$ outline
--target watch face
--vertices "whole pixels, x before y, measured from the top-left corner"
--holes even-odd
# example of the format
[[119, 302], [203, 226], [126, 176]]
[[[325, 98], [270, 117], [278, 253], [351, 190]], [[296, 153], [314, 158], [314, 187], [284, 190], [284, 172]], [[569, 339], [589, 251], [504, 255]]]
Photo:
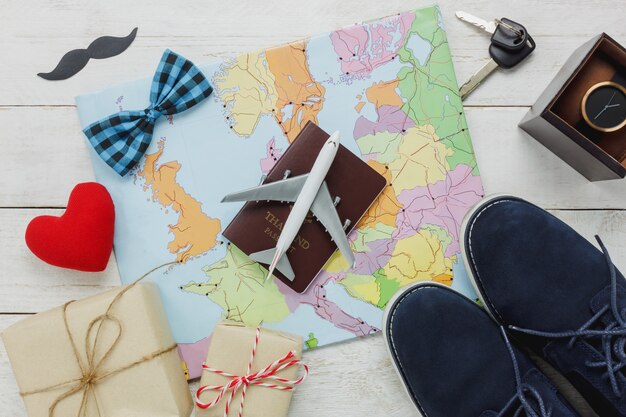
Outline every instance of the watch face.
[[626, 89], [620, 85], [612, 82], [603, 82], [591, 87], [584, 97], [582, 105], [583, 116], [588, 124], [595, 129], [606, 132], [611, 132], [619, 129], [626, 125]]

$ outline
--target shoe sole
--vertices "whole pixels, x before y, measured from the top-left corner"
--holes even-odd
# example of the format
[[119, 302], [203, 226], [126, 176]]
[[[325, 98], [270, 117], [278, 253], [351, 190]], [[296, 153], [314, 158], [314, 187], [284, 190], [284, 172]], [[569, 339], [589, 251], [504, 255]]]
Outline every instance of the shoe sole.
[[466, 247], [466, 236], [468, 232], [468, 227], [470, 219], [473, 219], [476, 213], [487, 208], [496, 200], [500, 200], [508, 198], [517, 199], [517, 197], [505, 194], [493, 194], [486, 197], [479, 202], [467, 212], [461, 224], [460, 239], [461, 255], [463, 259], [464, 266], [472, 286], [484, 309], [496, 323], [501, 324], [495, 316], [494, 312], [491, 311], [489, 302], [487, 303], [480, 289], [476, 278], [469, 262], [469, 258]]
[[388, 321], [392, 310], [394, 310], [398, 300], [406, 295], [415, 291], [420, 287], [441, 287], [450, 290], [451, 288], [445, 285], [432, 281], [421, 281], [410, 285], [409, 285], [402, 290], [396, 293], [389, 301], [385, 310], [383, 318], [383, 334], [387, 351], [392, 360], [392, 363], [395, 370], [407, 396], [411, 401], [421, 415], [423, 417], [428, 417], [416, 398], [411, 394], [403, 376], [402, 371], [396, 361], [397, 356], [395, 351], [392, 347], [392, 343], [390, 339]]

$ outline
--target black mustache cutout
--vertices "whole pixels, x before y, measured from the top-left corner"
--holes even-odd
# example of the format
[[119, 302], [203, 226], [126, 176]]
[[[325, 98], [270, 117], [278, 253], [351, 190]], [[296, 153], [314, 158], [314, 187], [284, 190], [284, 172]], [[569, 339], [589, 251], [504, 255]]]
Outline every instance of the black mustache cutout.
[[66, 53], [52, 71], [47, 73], [37, 73], [38, 76], [47, 80], [65, 80], [76, 74], [86, 66], [90, 59], [106, 59], [120, 54], [126, 50], [134, 40], [137, 34], [138, 28], [134, 28], [130, 34], [125, 37], [103, 36], [96, 39], [89, 45], [87, 49], [77, 49]]

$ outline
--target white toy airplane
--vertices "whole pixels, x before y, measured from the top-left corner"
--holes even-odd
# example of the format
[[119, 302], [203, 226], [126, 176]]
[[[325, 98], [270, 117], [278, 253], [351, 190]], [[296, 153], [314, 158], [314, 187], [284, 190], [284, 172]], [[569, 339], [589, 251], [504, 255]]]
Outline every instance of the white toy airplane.
[[258, 262], [269, 265], [269, 273], [265, 281], [269, 279], [276, 268], [291, 281], [295, 279], [295, 274], [285, 254], [291, 245], [310, 210], [324, 226], [348, 263], [353, 266], [355, 261], [354, 255], [350, 247], [345, 231], [350, 226], [350, 219], [342, 224], [335, 207], [339, 202], [339, 197], [332, 199], [327, 186], [324, 180], [330, 168], [339, 148], [339, 132], [335, 132], [330, 137], [320, 151], [309, 174], [288, 178], [289, 170], [285, 174], [284, 179], [242, 191], [230, 194], [223, 198], [222, 202], [257, 201], [270, 201], [293, 202], [294, 205], [285, 223], [275, 248], [250, 254], [250, 258]]

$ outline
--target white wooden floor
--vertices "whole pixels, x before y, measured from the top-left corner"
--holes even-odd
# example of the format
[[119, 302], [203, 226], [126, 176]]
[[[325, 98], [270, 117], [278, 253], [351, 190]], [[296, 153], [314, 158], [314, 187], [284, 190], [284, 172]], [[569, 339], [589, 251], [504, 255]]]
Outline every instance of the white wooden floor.
[[[318, 0], [228, 1], [188, 0], [183, 2], [157, 1], [0, 0], [0, 235], [0, 331], [26, 315], [54, 307], [69, 300], [88, 296], [119, 284], [114, 261], [102, 274], [90, 275], [47, 266], [31, 255], [23, 243], [24, 229], [31, 218], [44, 213], [60, 214], [73, 185], [93, 179], [84, 138], [80, 130], [73, 97], [121, 81], [149, 76], [166, 46], [200, 63], [304, 37], [357, 22], [431, 4], [431, 0]], [[538, 44], [535, 54], [517, 70], [508, 74], [496, 73], [468, 99], [466, 111], [486, 191], [518, 194], [549, 209], [588, 237], [601, 233], [617, 265], [626, 271], [626, 181], [591, 183], [518, 129], [516, 125], [574, 48], [603, 30], [626, 45], [626, 3], [622, 0], [463, 0], [440, 0], [459, 80], [464, 80], [487, 60], [488, 36], [454, 19], [454, 10], [462, 9], [485, 18], [508, 17], [524, 23]], [[383, 349], [382, 337], [374, 337], [306, 353], [313, 373], [297, 392], [289, 415], [293, 417], [334, 416], [350, 417], [373, 416], [403, 417], [417, 415], [400, 386]], [[66, 50], [86, 47], [93, 38], [105, 34], [122, 36], [138, 25], [138, 38], [126, 53], [110, 60], [90, 62], [84, 71], [66, 82], [47, 82], [34, 75], [51, 69]], [[26, 416], [5, 352], [0, 345], [0, 415], [14, 417]]]

